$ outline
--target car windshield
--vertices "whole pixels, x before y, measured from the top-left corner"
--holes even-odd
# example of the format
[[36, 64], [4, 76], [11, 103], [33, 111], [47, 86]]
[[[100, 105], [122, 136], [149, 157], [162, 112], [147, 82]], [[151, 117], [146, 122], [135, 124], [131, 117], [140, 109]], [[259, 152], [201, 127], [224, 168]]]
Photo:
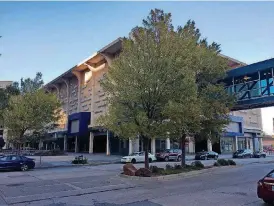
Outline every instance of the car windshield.
[[270, 172], [266, 177], [273, 178], [274, 178], [274, 170]]
[[197, 154], [199, 155], [208, 153], [205, 151], [201, 151], [203, 152], [198, 152]]
[[142, 155], [142, 152], [135, 152], [129, 155], [130, 156]]
[[243, 150], [237, 150], [236, 153], [243, 153], [245, 151]]

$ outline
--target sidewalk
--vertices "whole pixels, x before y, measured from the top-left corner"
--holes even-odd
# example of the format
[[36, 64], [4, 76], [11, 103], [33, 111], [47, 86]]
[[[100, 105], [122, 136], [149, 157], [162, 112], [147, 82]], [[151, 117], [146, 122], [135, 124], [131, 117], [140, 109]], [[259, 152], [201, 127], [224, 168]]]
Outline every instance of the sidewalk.
[[[104, 154], [96, 154], [76, 153], [69, 153], [65, 156], [42, 156], [41, 160], [42, 160], [40, 165], [40, 157], [38, 156], [31, 156], [29, 157], [35, 159], [36, 164], [36, 168], [42, 168], [63, 167], [70, 167], [81, 166], [79, 165], [72, 165], [71, 162], [76, 156], [82, 155], [86, 158], [88, 159], [88, 163], [92, 166], [108, 164], [113, 164], [120, 163], [121, 156], [116, 155], [112, 155], [108, 156]], [[252, 162], [265, 161], [265, 160], [270, 158], [274, 160], [274, 155], [268, 155], [266, 159], [263, 158], [257, 159], [258, 158], [246, 159], [236, 159], [237, 161], [242, 162]], [[222, 155], [219, 155], [219, 159], [232, 159], [232, 155], [230, 154], [226, 154]], [[186, 158], [186, 162], [190, 162], [194, 160], [194, 155], [187, 155]], [[161, 164], [165, 164], [168, 162], [161, 162], [163, 163], [158, 163]], [[211, 162], [211, 160], [207, 161], [206, 162], [206, 163]]]

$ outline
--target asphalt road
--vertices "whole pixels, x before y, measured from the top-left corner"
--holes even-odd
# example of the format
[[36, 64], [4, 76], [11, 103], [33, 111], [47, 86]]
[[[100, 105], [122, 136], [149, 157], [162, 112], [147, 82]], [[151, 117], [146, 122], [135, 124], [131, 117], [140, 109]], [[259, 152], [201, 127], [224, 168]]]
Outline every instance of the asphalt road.
[[93, 167], [67, 168], [61, 168], [38, 170], [23, 172], [0, 172], [0, 205], [25, 205], [54, 206], [69, 205], [82, 206], [86, 205], [93, 206], [190, 206], [209, 206], [216, 205], [229, 206], [238, 205], [263, 206], [262, 201], [256, 197], [256, 182], [274, 167], [274, 163], [254, 163], [236, 167], [228, 167], [218, 168], [209, 172], [195, 176], [175, 179], [171, 180], [132, 180], [116, 176], [122, 166], [108, 165]]

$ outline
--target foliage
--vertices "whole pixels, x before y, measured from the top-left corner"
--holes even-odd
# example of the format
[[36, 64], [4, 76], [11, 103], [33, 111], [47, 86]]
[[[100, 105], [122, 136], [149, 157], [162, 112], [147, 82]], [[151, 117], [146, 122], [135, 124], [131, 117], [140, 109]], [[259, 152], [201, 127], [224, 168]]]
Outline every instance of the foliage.
[[174, 169], [179, 169], [180, 170], [184, 168], [180, 165], [175, 164], [174, 167]]
[[8, 107], [3, 111], [4, 122], [5, 126], [8, 130], [8, 138], [11, 143], [21, 144], [25, 142], [27, 137], [26, 134], [33, 133], [37, 131], [39, 132], [43, 130], [46, 125], [52, 124], [52, 122], [56, 122], [59, 118], [60, 103], [54, 94], [47, 94], [42, 90], [38, 90], [30, 93], [26, 93], [21, 95], [13, 96], [9, 99]]
[[193, 161], [191, 165], [197, 168], [204, 168], [204, 164], [200, 161], [194, 161], [194, 163]]
[[236, 162], [234, 160], [228, 159], [230, 160], [227, 160], [229, 165], [236, 165]]
[[219, 159], [218, 158], [217, 163], [222, 166], [226, 166], [230, 164], [229, 163], [227, 160], [223, 159]]
[[166, 170], [171, 169], [173, 169], [172, 165], [168, 164], [166, 164]]
[[219, 162], [214, 162], [213, 166], [217, 167], [221, 166]]
[[150, 168], [149, 168], [152, 173], [158, 173], [159, 172], [159, 168], [156, 166], [150, 166]]
[[218, 80], [224, 76], [228, 68], [226, 60], [219, 56], [220, 45], [214, 42], [210, 45], [206, 39], [202, 39], [200, 31], [196, 27], [194, 21], [188, 21], [186, 25], [174, 29], [170, 13], [165, 13], [161, 10], [157, 9], [151, 11], [149, 16], [143, 22], [143, 26], [134, 28], [129, 38], [124, 38], [122, 44], [122, 50], [120, 54], [113, 62], [105, 78], [102, 82], [102, 86], [108, 95], [108, 112], [98, 120], [99, 125], [112, 131], [121, 138], [134, 138], [138, 135], [145, 140], [146, 161], [146, 168], [148, 168], [147, 146], [149, 138], [167, 138], [180, 139], [182, 143], [182, 165], [185, 165], [185, 140], [187, 136], [197, 136], [202, 137], [201, 133], [207, 138], [211, 138], [212, 134], [217, 136], [228, 122], [228, 112], [233, 103], [233, 99], [225, 91], [223, 85], [218, 84]]
[[76, 156], [74, 160], [72, 160], [72, 164], [87, 164], [88, 163], [88, 159], [83, 157], [84, 156], [78, 156], [77, 158]]

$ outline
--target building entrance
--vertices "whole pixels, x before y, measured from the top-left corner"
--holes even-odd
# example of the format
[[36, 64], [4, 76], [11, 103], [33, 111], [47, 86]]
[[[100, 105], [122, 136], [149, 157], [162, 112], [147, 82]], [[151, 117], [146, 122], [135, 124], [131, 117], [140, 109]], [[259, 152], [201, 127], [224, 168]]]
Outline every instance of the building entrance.
[[96, 153], [106, 153], [106, 152], [107, 136], [105, 135], [102, 135], [98, 136], [94, 136], [93, 147], [93, 152]]

